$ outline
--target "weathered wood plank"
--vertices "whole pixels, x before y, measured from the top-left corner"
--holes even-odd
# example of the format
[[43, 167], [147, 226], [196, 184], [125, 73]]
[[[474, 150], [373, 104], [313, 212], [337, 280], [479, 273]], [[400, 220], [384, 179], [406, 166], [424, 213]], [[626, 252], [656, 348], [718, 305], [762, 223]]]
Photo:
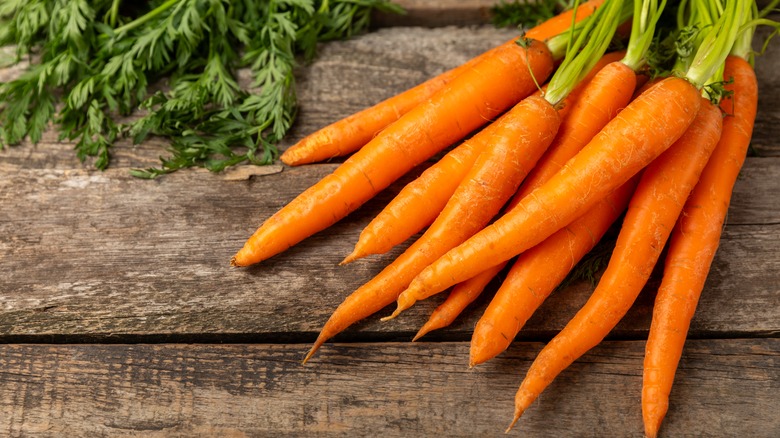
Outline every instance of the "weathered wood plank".
[[[467, 343], [386, 344], [328, 345], [311, 365], [299, 365], [306, 346], [284, 345], [0, 345], [0, 434], [7, 436], [142, 436], [147, 437], [254, 436], [499, 436], [511, 418], [514, 392], [541, 344], [523, 344], [491, 362], [471, 370], [466, 367]], [[780, 433], [780, 418], [776, 411], [780, 398], [780, 339], [695, 341], [687, 344], [673, 390], [670, 409], [662, 428], [663, 436], [730, 436], [775, 437]], [[513, 435], [528, 437], [642, 436], [640, 401], [643, 341], [604, 342], [563, 373], [519, 422]]]
[[376, 27], [403, 26], [422, 26], [429, 27], [452, 26], [465, 26], [489, 23], [491, 19], [491, 8], [499, 2], [495, 0], [397, 0], [393, 2], [404, 8], [406, 14], [395, 14], [379, 13], [375, 14], [372, 20], [372, 25]]
[[[283, 149], [319, 128], [418, 84], [435, 75], [460, 64], [482, 52], [510, 38], [515, 31], [495, 29], [489, 26], [428, 29], [414, 27], [383, 29], [346, 41], [323, 44], [318, 58], [312, 64], [299, 68], [297, 75], [300, 112], [294, 129], [279, 147]], [[780, 109], [774, 104], [780, 97], [780, 77], [774, 73], [780, 69], [780, 53], [773, 43], [765, 55], [758, 59], [756, 68], [761, 87], [758, 117], [753, 142], [754, 150], [760, 156], [776, 156], [780, 154], [780, 148], [777, 144]], [[89, 162], [83, 165], [76, 157], [71, 143], [58, 141], [56, 132], [48, 132], [38, 146], [27, 143], [0, 151], [0, 162], [15, 163], [31, 168], [89, 168]], [[159, 165], [158, 156], [166, 154], [164, 141], [152, 139], [134, 147], [129, 141], [120, 141], [112, 151], [112, 165], [116, 167], [145, 167]], [[248, 83], [247, 72], [242, 72], [243, 82]], [[767, 30], [762, 30], [758, 36], [766, 36]], [[0, 81], [4, 77], [0, 69]]]
[[[152, 182], [132, 179], [124, 168], [98, 172], [80, 170], [32, 169], [0, 164], [0, 245], [0, 336], [7, 340], [20, 336], [81, 336], [106, 339], [126, 335], [251, 335], [262, 341], [284, 333], [296, 340], [310, 340], [340, 301], [384, 267], [403, 249], [341, 267], [336, 264], [349, 253], [362, 228], [404, 183], [405, 179], [338, 224], [265, 263], [246, 269], [231, 269], [226, 262], [260, 222], [332, 169], [335, 165], [306, 166], [244, 181], [225, 182], [206, 172], [181, 172]], [[713, 336], [718, 333], [779, 333], [778, 294], [780, 258], [776, 243], [780, 237], [780, 224], [776, 194], [780, 189], [780, 164], [776, 158], [750, 158], [735, 193], [735, 205], [693, 328], [694, 336]], [[542, 339], [561, 328], [593, 289], [590, 285], [581, 283], [553, 296], [521, 335], [530, 339]], [[373, 319], [350, 330], [347, 339], [402, 336], [408, 338], [422, 322], [437, 300], [430, 300], [389, 324]], [[617, 329], [615, 336], [642, 337], [647, 329], [652, 292], [647, 292], [628, 320]], [[445, 339], [466, 339], [479, 313], [479, 307], [443, 335]]]

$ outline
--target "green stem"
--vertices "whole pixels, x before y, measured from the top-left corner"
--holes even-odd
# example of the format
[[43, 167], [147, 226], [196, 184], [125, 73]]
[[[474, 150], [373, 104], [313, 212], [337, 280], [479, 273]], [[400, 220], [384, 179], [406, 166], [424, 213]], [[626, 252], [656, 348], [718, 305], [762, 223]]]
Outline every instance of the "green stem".
[[153, 19], [170, 8], [181, 0], [167, 0], [167, 1], [153, 10], [142, 16], [116, 29], [114, 32], [118, 34], [120, 33], [127, 32], [140, 26]]
[[119, 5], [121, 0], [113, 0], [110, 10], [109, 15], [109, 25], [112, 27], [116, 26], [117, 19], [118, 15]]
[[666, 0], [661, 0], [660, 4], [655, 0], [634, 0], [634, 13], [631, 33], [626, 54], [622, 61], [626, 65], [633, 70], [637, 71], [645, 64], [646, 60], [645, 56], [649, 48], [652, 43], [657, 23], [666, 5]]
[[746, 21], [742, 16], [747, 3], [754, 0], [726, 0], [724, 12], [706, 34], [685, 76], [691, 82], [700, 90], [725, 61], [733, 46], [742, 23]]
[[[623, 0], [606, 0], [591, 16], [581, 22], [585, 24], [573, 42], [568, 45], [563, 61], [551, 79], [544, 97], [554, 106], [560, 103], [593, 67], [603, 55], [610, 43], [619, 24], [623, 22], [624, 11], [628, 9], [629, 13], [633, 9], [623, 7], [628, 3]], [[571, 39], [575, 38], [574, 32], [563, 35]]]

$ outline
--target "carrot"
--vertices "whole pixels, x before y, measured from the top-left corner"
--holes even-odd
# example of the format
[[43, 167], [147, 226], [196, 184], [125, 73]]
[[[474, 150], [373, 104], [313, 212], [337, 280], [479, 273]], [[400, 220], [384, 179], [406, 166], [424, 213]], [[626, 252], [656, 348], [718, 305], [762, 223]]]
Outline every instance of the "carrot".
[[[427, 169], [415, 180], [404, 187], [399, 193], [363, 230], [353, 251], [341, 264], [348, 263], [364, 256], [386, 252], [396, 245], [401, 243], [430, 224], [442, 210], [455, 189], [486, 145], [470, 139], [448, 153], [440, 160]], [[561, 129], [567, 125], [567, 113], [574, 107], [580, 93], [587, 93], [587, 85], [604, 66], [623, 57], [623, 51], [605, 54], [580, 83], [566, 98], [559, 111], [562, 121]], [[599, 110], [595, 113], [602, 114], [609, 110]], [[621, 102], [617, 108], [626, 105]]]
[[451, 325], [460, 313], [480, 295], [488, 284], [506, 265], [500, 264], [482, 272], [476, 276], [456, 285], [445, 300], [433, 311], [426, 322], [419, 330], [413, 339], [415, 341], [430, 332]]
[[553, 58], [546, 45], [537, 41], [530, 41], [528, 47], [505, 45], [493, 52], [424, 103], [416, 107], [383, 131], [329, 175], [300, 195], [263, 223], [231, 261], [231, 265], [244, 266], [259, 262], [287, 249], [310, 235], [328, 227], [354, 210], [412, 168], [439, 151], [458, 140], [533, 92], [536, 80], [543, 80], [552, 72]]
[[527, 196], [512, 210], [462, 244], [452, 249], [420, 273], [398, 298], [398, 308], [403, 310], [413, 305], [415, 301], [426, 298], [508, 259], [536, 245], [583, 214], [612, 191], [627, 181], [664, 151], [683, 134], [697, 113], [700, 102], [698, 89], [683, 78], [671, 77], [664, 80], [629, 104], [618, 116], [613, 119], [574, 157], [546, 183]]
[[471, 366], [482, 363], [496, 356], [505, 350], [535, 311], [563, 280], [571, 270], [598, 242], [624, 210], [636, 186], [638, 177], [634, 177], [592, 208], [587, 213], [560, 230], [541, 243], [521, 254], [512, 267], [482, 316], [475, 326], [471, 341], [469, 362]]
[[[423, 102], [450, 83], [461, 74], [472, 68], [498, 48], [494, 48], [453, 69], [447, 71], [411, 89], [383, 101], [373, 106], [331, 124], [307, 136], [284, 151], [280, 158], [287, 165], [294, 166], [311, 163], [349, 154], [361, 148], [383, 129], [400, 118], [404, 114]], [[565, 32], [572, 23], [573, 14], [575, 10], [571, 8], [531, 29], [524, 36], [541, 41]], [[592, 14], [605, 0], [591, 0], [582, 4], [576, 9], [578, 22]], [[515, 45], [516, 37], [502, 45]]]
[[[512, 201], [510, 208], [529, 192], [547, 180], [555, 172], [539, 172], [540, 169], [558, 168], [581, 148], [612, 118], [627, 104], [632, 95], [636, 76], [630, 68], [616, 61], [624, 56], [624, 52], [613, 52], [602, 57], [589, 74], [578, 87], [575, 97], [566, 114], [562, 114], [562, 123], [556, 138], [526, 179]], [[416, 339], [433, 330], [449, 325], [465, 307], [476, 299], [493, 277], [505, 267], [505, 263], [501, 263], [455, 286], [445, 301], [434, 311], [429, 320], [417, 334]], [[399, 218], [409, 216], [397, 214], [396, 222], [402, 222]], [[419, 209], [425, 208], [425, 203], [420, 200]], [[610, 91], [607, 97], [602, 96], [606, 90]], [[555, 163], [560, 160], [560, 166]], [[570, 156], [564, 157], [565, 152]]]
[[564, 164], [581, 150], [592, 138], [630, 102], [636, 86], [636, 73], [632, 68], [621, 62], [617, 61], [605, 66], [594, 78], [590, 85], [584, 89], [583, 95], [575, 104], [570, 116], [562, 124], [559, 135], [545, 154], [539, 165], [531, 172], [513, 201], [516, 203], [548, 180], [562, 168]]
[[[559, 116], [551, 104], [537, 94], [522, 101], [487, 129], [477, 135], [490, 137], [486, 140], [490, 146], [482, 153], [438, 217], [423, 235], [401, 255], [374, 278], [350, 295], [336, 310], [325, 325], [305, 361], [328, 339], [356, 321], [372, 314], [393, 302], [413, 277], [432, 261], [479, 230], [493, 217], [516, 190], [523, 178], [533, 166], [554, 137], [560, 122]], [[528, 126], [528, 120], [534, 120], [534, 126]]]
[[719, 109], [705, 100], [691, 126], [680, 139], [645, 170], [632, 198], [610, 261], [594, 292], [586, 303], [558, 335], [548, 343], [533, 362], [516, 395], [514, 423], [552, 380], [575, 360], [599, 343], [626, 313], [646, 283], [687, 198], [720, 137], [722, 120]]
[[669, 396], [690, 323], [719, 243], [734, 184], [744, 161], [750, 141], [757, 108], [757, 85], [755, 72], [745, 60], [735, 55], [726, 59], [724, 78], [733, 78], [733, 83], [725, 87], [733, 93], [731, 99], [721, 101], [721, 109], [728, 115], [724, 120], [721, 138], [684, 208], [672, 235], [665, 263], [663, 278], [655, 300], [652, 320], [645, 353], [642, 398], [642, 409], [646, 435], [652, 438], [656, 436], [668, 408]]

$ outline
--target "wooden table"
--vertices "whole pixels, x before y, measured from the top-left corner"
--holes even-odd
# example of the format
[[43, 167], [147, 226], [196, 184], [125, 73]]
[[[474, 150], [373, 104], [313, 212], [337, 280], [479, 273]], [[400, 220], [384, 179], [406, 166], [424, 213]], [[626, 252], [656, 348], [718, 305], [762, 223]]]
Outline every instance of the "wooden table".
[[[334, 168], [336, 163], [289, 168], [278, 165], [219, 175], [197, 170], [182, 171], [153, 181], [134, 180], [127, 170], [156, 164], [162, 145], [156, 140], [135, 147], [125, 143], [115, 147], [111, 169], [101, 172], [77, 161], [71, 144], [59, 142], [50, 132], [39, 145], [24, 144], [0, 152], [0, 436], [423, 436], [500, 436], [511, 418], [513, 394], [534, 356], [584, 302], [594, 286], [581, 281], [551, 296], [504, 355], [471, 370], [467, 366], [469, 333], [488, 301], [483, 297], [452, 326], [415, 343], [408, 342], [441, 297], [424, 302], [392, 322], [381, 323], [376, 316], [345, 331], [304, 366], [299, 363], [327, 317], [343, 298], [389, 263], [403, 248], [344, 267], [336, 265], [349, 252], [363, 226], [401, 188], [402, 181], [329, 230], [260, 265], [247, 269], [230, 269], [227, 261], [262, 220]], [[779, 52], [775, 44], [756, 64], [762, 92], [752, 151], [738, 183], [719, 252], [693, 322], [662, 431], [665, 436], [780, 436], [780, 252], [780, 163], [778, 93]], [[318, 60], [298, 70], [301, 113], [288, 144], [319, 127], [420, 82], [509, 38], [512, 32], [474, 23], [484, 19], [484, 9], [466, 8], [446, 19], [439, 11], [426, 15], [422, 7], [436, 2], [415, 1], [406, 19], [384, 19], [385, 27], [350, 41], [324, 44]], [[609, 339], [566, 370], [521, 419], [515, 436], [642, 436], [640, 393], [643, 355], [657, 275]], [[458, 27], [397, 27], [406, 23], [446, 24], [448, 19]]]

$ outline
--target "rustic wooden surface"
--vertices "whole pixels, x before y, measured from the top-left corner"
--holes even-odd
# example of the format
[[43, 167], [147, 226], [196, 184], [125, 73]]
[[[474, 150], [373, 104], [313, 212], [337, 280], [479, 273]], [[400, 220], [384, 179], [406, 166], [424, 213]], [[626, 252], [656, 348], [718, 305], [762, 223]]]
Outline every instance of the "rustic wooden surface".
[[[111, 170], [100, 172], [77, 160], [72, 148], [50, 132], [39, 145], [26, 144], [0, 151], [0, 344], [0, 425], [0, 436], [261, 436], [278, 435], [499, 436], [510, 418], [513, 392], [542, 342], [551, 338], [586, 299], [593, 286], [583, 281], [554, 294], [530, 321], [508, 353], [471, 371], [466, 367], [469, 333], [487, 302], [484, 297], [455, 324], [417, 344], [406, 343], [441, 297], [420, 304], [392, 322], [381, 323], [376, 316], [343, 332], [305, 367], [298, 363], [324, 321], [343, 298], [391, 261], [403, 248], [340, 268], [335, 264], [349, 252], [363, 227], [411, 175], [332, 228], [255, 268], [231, 269], [226, 262], [261, 221], [336, 165], [245, 167], [224, 176], [197, 170], [179, 172], [151, 182], [130, 178], [128, 169], [153, 165], [165, 145], [156, 139], [135, 147], [123, 142], [114, 150]], [[737, 186], [721, 246], [696, 315], [673, 394], [671, 410], [662, 430], [665, 436], [780, 436], [780, 364], [780, 274], [780, 202], [780, 155], [777, 100], [780, 55], [775, 44], [755, 65], [762, 86], [752, 156], [748, 159]], [[412, 86], [509, 38], [513, 33], [456, 19], [414, 18], [447, 15], [435, 11], [437, 1], [407, 0], [408, 19], [350, 41], [324, 44], [319, 59], [297, 72], [301, 114], [287, 145], [323, 125]], [[524, 436], [642, 436], [639, 402], [642, 356], [657, 276], [610, 338], [562, 375], [518, 425]], [[487, 1], [441, 2], [445, 9], [479, 23]], [[19, 72], [0, 69], [0, 81]], [[408, 24], [443, 25], [460, 25], [426, 29]]]

